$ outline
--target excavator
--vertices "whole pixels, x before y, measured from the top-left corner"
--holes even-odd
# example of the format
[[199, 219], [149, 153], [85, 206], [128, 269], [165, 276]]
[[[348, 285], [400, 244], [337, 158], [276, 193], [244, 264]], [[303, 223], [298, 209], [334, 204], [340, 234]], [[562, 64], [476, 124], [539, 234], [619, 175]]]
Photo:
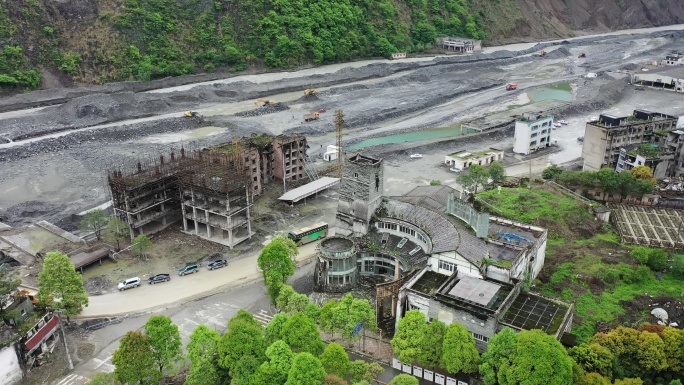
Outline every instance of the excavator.
[[277, 103], [276, 102], [272, 100], [258, 100], [254, 102], [257, 107], [262, 107], [270, 105]]
[[546, 54], [547, 53], [543, 50], [541, 51], [540, 51], [539, 55], [540, 57], [544, 57]]
[[586, 53], [582, 52], [578, 55], [578, 58], [586, 58]]
[[317, 91], [314, 89], [307, 89], [305, 90], [304, 91], [304, 96], [312, 96], [317, 95]]
[[195, 117], [199, 114], [195, 111], [186, 111], [184, 114], [185, 117]]

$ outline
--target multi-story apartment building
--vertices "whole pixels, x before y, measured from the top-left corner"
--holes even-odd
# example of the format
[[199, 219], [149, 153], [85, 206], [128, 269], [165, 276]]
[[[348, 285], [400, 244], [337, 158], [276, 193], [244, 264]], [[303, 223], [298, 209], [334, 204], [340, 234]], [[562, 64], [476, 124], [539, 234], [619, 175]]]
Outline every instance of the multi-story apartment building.
[[551, 142], [551, 133], [553, 129], [553, 125], [554, 115], [545, 115], [526, 113], [515, 122], [515, 132], [513, 152], [526, 155], [538, 150], [549, 146]]
[[633, 144], [652, 143], [658, 144], [654, 135], [662, 135], [676, 129], [677, 117], [661, 113], [639, 110], [635, 110], [631, 116], [617, 117], [606, 114], [601, 114], [598, 120], [586, 124], [582, 154], [584, 160], [583, 171], [597, 171], [605, 167], [616, 168], [620, 157], [621, 149]]

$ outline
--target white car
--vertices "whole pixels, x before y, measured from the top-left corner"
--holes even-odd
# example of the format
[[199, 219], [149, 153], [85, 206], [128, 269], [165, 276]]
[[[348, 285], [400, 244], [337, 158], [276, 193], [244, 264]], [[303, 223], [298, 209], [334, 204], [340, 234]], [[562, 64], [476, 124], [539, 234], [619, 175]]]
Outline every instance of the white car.
[[553, 123], [553, 127], [556, 128], [560, 128], [562, 126], [561, 123]]
[[417, 154], [414, 154], [410, 155], [410, 158], [413, 159], [419, 159], [423, 157], [421, 154], [415, 153]]
[[598, 121], [598, 118], [596, 117], [591, 117], [590, 120], [590, 122], [594, 122]]
[[563, 125], [568, 125], [568, 122], [565, 120], [561, 120], [557, 121], [557, 122]]
[[118, 290], [122, 291], [126, 289], [132, 288], [140, 286], [140, 278], [136, 277], [132, 278], [130, 278], [120, 282], [118, 285]]

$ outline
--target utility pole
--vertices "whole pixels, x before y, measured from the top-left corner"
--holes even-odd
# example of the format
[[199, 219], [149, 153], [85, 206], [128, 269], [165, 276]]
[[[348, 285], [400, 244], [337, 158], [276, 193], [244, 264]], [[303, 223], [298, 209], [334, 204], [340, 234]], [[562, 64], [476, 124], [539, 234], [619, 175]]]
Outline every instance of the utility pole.
[[58, 323], [59, 321], [59, 326], [62, 336], [62, 338], [64, 345], [68, 361], [69, 369], [72, 370], [74, 369], [73, 363], [71, 359], [65, 334], [64, 330], [62, 325], [61, 318], [62, 311], [60, 309], [59, 311], [55, 310], [54, 313], [57, 313]]

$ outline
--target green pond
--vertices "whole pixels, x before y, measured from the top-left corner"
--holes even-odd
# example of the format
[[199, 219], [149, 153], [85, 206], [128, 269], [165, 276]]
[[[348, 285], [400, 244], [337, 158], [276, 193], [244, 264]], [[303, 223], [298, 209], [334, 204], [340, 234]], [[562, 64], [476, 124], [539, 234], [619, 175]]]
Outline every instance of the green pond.
[[540, 88], [532, 90], [527, 93], [532, 103], [536, 103], [548, 100], [571, 101], [573, 97], [569, 83], [561, 83], [548, 87]]
[[347, 150], [351, 151], [378, 145], [420, 141], [436, 139], [451, 138], [459, 137], [463, 134], [473, 133], [477, 131], [470, 129], [464, 129], [462, 134], [460, 125], [455, 127], [447, 127], [430, 129], [386, 136], [368, 139], [349, 146]]

